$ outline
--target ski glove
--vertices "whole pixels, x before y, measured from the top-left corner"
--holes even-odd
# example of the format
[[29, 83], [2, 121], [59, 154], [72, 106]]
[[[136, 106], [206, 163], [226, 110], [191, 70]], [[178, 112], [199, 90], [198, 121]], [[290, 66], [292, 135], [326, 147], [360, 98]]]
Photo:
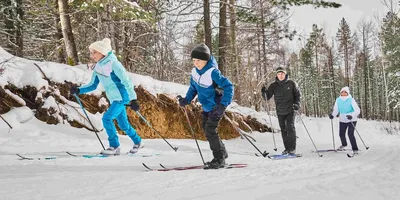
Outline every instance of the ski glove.
[[335, 117], [331, 114], [328, 115], [330, 119], [333, 119]]
[[226, 107], [224, 105], [220, 104], [218, 105], [210, 112], [209, 117], [209, 118], [214, 119], [218, 119], [222, 118], [223, 115], [225, 111]]
[[300, 105], [296, 104], [293, 104], [293, 110], [297, 111], [298, 110], [300, 109]]
[[265, 86], [263, 86], [261, 90], [261, 93], [264, 100], [267, 101], [267, 98], [266, 100], [267, 96], [267, 90]]
[[186, 99], [187, 98], [184, 98], [180, 95], [178, 95], [177, 98], [179, 102], [179, 104], [182, 108], [183, 107], [188, 104], [189, 104]]
[[131, 109], [135, 111], [139, 111], [139, 105], [137, 101], [138, 100], [134, 100], [130, 101], [130, 104], [129, 105]]
[[346, 117], [349, 121], [350, 120], [353, 118], [352, 115], [346, 115]]
[[70, 89], [70, 94], [79, 94], [80, 93], [80, 89], [79, 88], [75, 86], [71, 86]]

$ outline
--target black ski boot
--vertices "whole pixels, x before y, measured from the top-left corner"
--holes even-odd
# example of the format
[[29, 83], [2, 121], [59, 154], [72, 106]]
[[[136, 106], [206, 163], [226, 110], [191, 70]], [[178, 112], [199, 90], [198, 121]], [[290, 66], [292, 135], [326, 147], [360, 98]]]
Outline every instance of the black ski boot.
[[224, 168], [226, 164], [225, 161], [226, 160], [222, 157], [223, 158], [215, 158], [211, 161], [206, 163], [206, 167], [205, 165], [204, 169], [215, 169]]

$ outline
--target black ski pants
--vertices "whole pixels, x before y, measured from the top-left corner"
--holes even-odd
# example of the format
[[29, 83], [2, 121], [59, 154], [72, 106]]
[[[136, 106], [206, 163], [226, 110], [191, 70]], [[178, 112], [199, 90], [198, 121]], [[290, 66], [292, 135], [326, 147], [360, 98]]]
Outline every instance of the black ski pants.
[[347, 146], [347, 143], [345, 135], [346, 133], [347, 128], [348, 130], [348, 135], [352, 148], [352, 150], [358, 150], [358, 148], [354, 134], [355, 127], [357, 122], [352, 122], [346, 123], [340, 122], [339, 127], [339, 135], [341, 140], [342, 146]]
[[204, 112], [202, 113], [203, 115], [202, 124], [205, 134], [210, 146], [211, 151], [212, 150], [214, 159], [215, 158], [227, 158], [228, 155], [224, 145], [219, 136], [217, 132], [217, 129], [220, 119], [209, 118], [208, 116], [209, 112]]
[[291, 151], [295, 151], [296, 149], [296, 139], [295, 120], [295, 116], [294, 112], [291, 112], [291, 113], [284, 115], [278, 115], [278, 119], [282, 137], [285, 149], [286, 150]]

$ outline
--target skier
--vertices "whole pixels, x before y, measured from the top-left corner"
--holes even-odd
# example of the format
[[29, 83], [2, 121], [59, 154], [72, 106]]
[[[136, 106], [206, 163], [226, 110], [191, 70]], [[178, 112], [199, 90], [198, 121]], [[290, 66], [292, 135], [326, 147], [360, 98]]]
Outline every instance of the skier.
[[179, 105], [183, 107], [188, 104], [198, 95], [198, 101], [202, 104], [203, 112], [202, 125], [214, 157], [210, 162], [207, 162], [208, 167], [214, 169], [223, 168], [225, 165], [225, 160], [228, 156], [226, 149], [217, 132], [217, 127], [224, 114], [226, 107], [231, 103], [234, 92], [234, 87], [230, 80], [222, 75], [218, 68], [215, 58], [211, 55], [208, 47], [204, 44], [200, 44], [195, 46], [191, 53], [191, 56], [194, 66], [191, 72], [190, 86], [185, 97], [178, 96]]
[[295, 81], [290, 80], [285, 69], [279, 66], [276, 70], [276, 74], [275, 81], [270, 84], [267, 89], [265, 84], [261, 90], [263, 98], [267, 101], [274, 96], [274, 99], [280, 128], [285, 149], [281, 154], [296, 154], [296, 140], [295, 119], [295, 115], [294, 111], [300, 110], [300, 91]]
[[336, 100], [333, 109], [333, 113], [329, 114], [329, 118], [332, 119], [340, 113], [339, 118], [340, 123], [339, 124], [339, 134], [341, 141], [341, 146], [336, 150], [343, 151], [347, 144], [345, 135], [348, 128], [348, 135], [352, 148], [354, 154], [358, 154], [358, 149], [355, 137], [354, 136], [354, 131], [357, 121], [357, 117], [360, 113], [360, 109], [355, 100], [351, 96], [349, 87], [345, 86], [340, 91], [340, 96]]
[[112, 51], [111, 42], [110, 38], [104, 38], [103, 40], [94, 42], [89, 46], [90, 56], [96, 63], [93, 72], [91, 80], [89, 83], [80, 87], [71, 86], [70, 91], [71, 94], [84, 94], [96, 89], [99, 83], [101, 83], [105, 89], [106, 95], [111, 104], [107, 111], [103, 115], [102, 120], [104, 128], [108, 136], [109, 146], [106, 150], [102, 150], [100, 154], [109, 155], [120, 155], [120, 146], [119, 139], [117, 135], [117, 131], [113, 121], [116, 119], [120, 128], [130, 137], [134, 144], [132, 149], [130, 149], [129, 153], [135, 153], [144, 146], [143, 141], [136, 131], [130, 124], [128, 120], [125, 105], [128, 104], [132, 110], [137, 111], [140, 109], [137, 100], [137, 96], [134, 90], [134, 86], [128, 77], [125, 69]]

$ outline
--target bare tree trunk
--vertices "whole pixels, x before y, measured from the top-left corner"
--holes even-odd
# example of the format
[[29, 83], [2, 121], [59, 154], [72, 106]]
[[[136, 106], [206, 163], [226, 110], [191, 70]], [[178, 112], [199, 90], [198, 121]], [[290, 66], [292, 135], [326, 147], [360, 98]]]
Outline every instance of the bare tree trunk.
[[232, 57], [231, 61], [233, 70], [232, 77], [233, 75], [234, 89], [234, 93], [235, 93], [234, 97], [237, 103], [241, 104], [240, 88], [239, 69], [239, 60], [237, 51], [236, 40], [236, 14], [235, 7], [236, 3], [235, 0], [230, 0], [230, 4], [229, 8], [230, 12], [230, 31], [231, 41]]
[[58, 2], [60, 17], [62, 31], [67, 55], [67, 64], [72, 65], [72, 66], [77, 65], [79, 61], [77, 53], [76, 45], [74, 40], [74, 36], [72, 30], [70, 19], [68, 1], [66, 0], [58, 0]]
[[204, 9], [204, 28], [205, 40], [205, 44], [209, 47], [211, 54], [212, 52], [212, 32], [211, 27], [210, 10], [210, 0], [205, 0], [203, 1]]
[[320, 112], [320, 96], [319, 98], [320, 91], [319, 93], [321, 85], [320, 78], [319, 78], [321, 74], [320, 72], [320, 68], [318, 58], [318, 48], [319, 44], [318, 38], [319, 40], [319, 35], [317, 35], [315, 39], [315, 62], [317, 70], [317, 74], [316, 78], [317, 84], [317, 90], [315, 95], [316, 97], [316, 103], [317, 101], [316, 110], [316, 116], [318, 116], [319, 117], [321, 113]]
[[225, 74], [226, 55], [227, 43], [227, 7], [227, 0], [221, 0], [220, 3], [220, 10], [219, 29], [219, 48], [218, 50], [219, 52], [218, 67], [222, 74]]
[[56, 41], [57, 47], [56, 51], [57, 57], [59, 63], [66, 63], [64, 52], [61, 41], [63, 37], [62, 35], [62, 31], [60, 27], [60, 16], [58, 12], [58, 0], [53, 0], [54, 7], [53, 14], [53, 18], [56, 29], [56, 33], [55, 33], [54, 37]]
[[384, 84], [385, 98], [385, 107], [384, 118], [385, 120], [389, 120], [389, 115], [388, 117], [389, 112], [389, 108], [388, 91], [388, 86], [386, 78], [385, 67], [385, 58], [382, 58], [382, 72]]
[[116, 36], [114, 22], [112, 18], [113, 6], [112, 3], [114, 1], [110, 1], [107, 5], [107, 33], [106, 37], [110, 38], [112, 47], [112, 49], [114, 49], [116, 54], [118, 54], [117, 42], [115, 36]]
[[344, 52], [345, 56], [344, 54], [345, 64], [345, 85], [349, 86], [350, 88], [349, 73], [349, 60], [348, 47], [347, 42], [344, 46]]
[[262, 61], [261, 65], [262, 63], [263, 72], [265, 75], [268, 74], [267, 67], [267, 59], [266, 44], [265, 27], [264, 9], [263, 1], [260, 1], [260, 5], [261, 23], [261, 30], [262, 44], [262, 48], [263, 52], [261, 53], [263, 54]]
[[6, 16], [4, 20], [5, 26], [5, 32], [7, 32], [6, 37], [8, 41], [7, 42], [7, 49], [14, 55], [22, 57], [23, 55], [23, 44], [22, 29], [22, 25], [21, 21], [23, 18], [22, 2], [21, 0], [17, 0], [16, 2], [10, 0], [6, 0], [5, 4], [8, 8], [3, 11], [7, 17]]
[[24, 15], [24, 13], [22, 7], [22, 0], [17, 0], [15, 1], [16, 5], [16, 10], [15, 29], [15, 42], [17, 47], [16, 50], [16, 56], [23, 57], [23, 31], [22, 22]]

